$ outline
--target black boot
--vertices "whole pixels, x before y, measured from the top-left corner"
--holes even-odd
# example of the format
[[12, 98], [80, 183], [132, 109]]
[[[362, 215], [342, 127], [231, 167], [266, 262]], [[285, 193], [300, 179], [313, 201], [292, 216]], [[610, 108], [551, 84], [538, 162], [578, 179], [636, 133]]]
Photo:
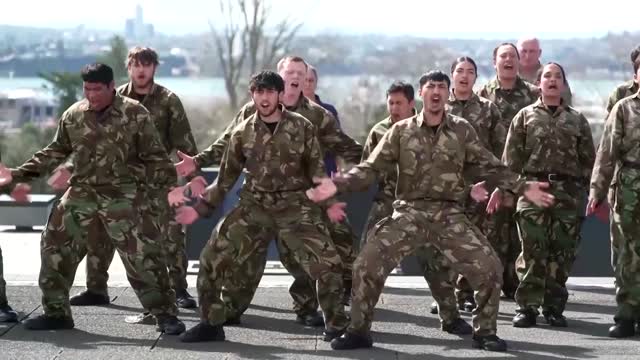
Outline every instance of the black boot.
[[441, 325], [441, 329], [446, 332], [451, 334], [460, 335], [465, 335], [472, 334], [473, 330], [472, 326], [467, 323], [466, 321], [461, 318], [458, 318], [450, 323]]
[[106, 305], [110, 304], [110, 299], [107, 295], [99, 294], [86, 290], [70, 298], [70, 305], [75, 306], [89, 306]]
[[338, 338], [344, 334], [346, 330], [346, 327], [345, 329], [337, 330], [336, 329], [330, 330], [326, 330], [323, 332], [324, 338], [322, 339], [326, 342], [329, 342], [336, 338]]
[[196, 342], [219, 341], [225, 341], [225, 334], [222, 325], [217, 325], [215, 326], [211, 325], [207, 322], [200, 322], [199, 324], [193, 327], [187, 331], [180, 335], [180, 341], [190, 343]]
[[568, 323], [566, 317], [556, 312], [543, 312], [543, 316], [545, 320], [545, 322], [551, 326], [558, 327], [568, 327]]
[[183, 322], [179, 320], [176, 316], [168, 315], [156, 315], [157, 322], [156, 331], [163, 332], [168, 335], [179, 335], [185, 331], [185, 326]]
[[609, 328], [609, 337], [618, 338], [632, 337], [635, 333], [634, 325], [634, 321], [630, 320], [617, 320], [615, 324]]
[[460, 309], [460, 310], [468, 312], [472, 312], [476, 307], [476, 304], [474, 299], [472, 298], [466, 300]]
[[524, 310], [517, 310], [516, 314], [512, 321], [513, 327], [522, 328], [528, 328], [536, 325], [537, 312], [535, 310], [528, 309]]
[[29, 330], [47, 330], [70, 329], [74, 329], [74, 321], [69, 317], [53, 317], [43, 314], [31, 319], [26, 320], [24, 323], [25, 328]]
[[373, 344], [370, 334], [367, 334], [366, 336], [354, 334], [355, 333], [345, 332], [345, 334], [340, 337], [336, 338], [331, 341], [331, 345], [332, 349], [337, 350], [347, 350], [361, 348], [371, 348]]
[[490, 351], [503, 352], [507, 350], [507, 343], [496, 335], [491, 335], [483, 336], [473, 335], [472, 346], [474, 348], [486, 350]]
[[186, 289], [182, 289], [184, 290], [177, 290], [176, 293], [176, 305], [181, 308], [188, 309], [192, 309], [197, 307], [197, 304], [194, 298], [190, 295]]
[[312, 327], [318, 327], [323, 326], [325, 325], [322, 313], [315, 311], [317, 312], [309, 314], [301, 315], [297, 315], [296, 320], [297, 323], [307, 326]]
[[4, 323], [14, 322], [18, 322], [18, 315], [9, 305], [5, 305], [0, 307], [0, 322], [6, 322]]

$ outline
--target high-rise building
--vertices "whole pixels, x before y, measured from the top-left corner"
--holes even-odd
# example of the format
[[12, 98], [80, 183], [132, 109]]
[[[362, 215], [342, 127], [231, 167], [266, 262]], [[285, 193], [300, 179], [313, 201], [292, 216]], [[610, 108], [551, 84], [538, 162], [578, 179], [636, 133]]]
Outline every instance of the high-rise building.
[[134, 18], [126, 19], [125, 24], [125, 34], [127, 38], [132, 39], [146, 39], [154, 36], [154, 26], [151, 24], [144, 24], [143, 9], [141, 5], [137, 3], [135, 10], [135, 14]]

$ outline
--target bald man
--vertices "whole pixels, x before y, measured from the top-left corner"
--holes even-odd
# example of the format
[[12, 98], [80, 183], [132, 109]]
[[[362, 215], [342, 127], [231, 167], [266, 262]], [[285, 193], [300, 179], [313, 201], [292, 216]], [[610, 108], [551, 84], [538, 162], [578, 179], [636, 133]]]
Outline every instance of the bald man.
[[[521, 39], [517, 42], [517, 46], [520, 57], [519, 76], [528, 82], [537, 86], [539, 83], [541, 74], [542, 66], [540, 59], [542, 52], [540, 45], [539, 39], [532, 37], [526, 37]], [[565, 105], [572, 105], [572, 94], [568, 82], [562, 96]]]

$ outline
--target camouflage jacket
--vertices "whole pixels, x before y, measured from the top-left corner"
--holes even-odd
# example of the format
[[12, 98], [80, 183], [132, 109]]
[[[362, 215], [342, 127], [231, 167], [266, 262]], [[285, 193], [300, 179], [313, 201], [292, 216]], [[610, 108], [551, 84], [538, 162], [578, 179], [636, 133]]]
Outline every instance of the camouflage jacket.
[[483, 86], [478, 93], [478, 95], [487, 99], [494, 103], [500, 111], [502, 119], [505, 129], [508, 129], [513, 118], [521, 109], [535, 102], [539, 95], [539, 89], [518, 77], [513, 89], [502, 89], [497, 77]]
[[635, 94], [639, 91], [639, 85], [634, 80], [630, 80], [618, 86], [610, 95], [608, 99], [607, 106], [607, 114], [609, 114], [616, 103], [622, 99], [631, 96]]
[[336, 185], [340, 191], [362, 191], [381, 176], [397, 169], [398, 173], [398, 182], [394, 197], [398, 200], [406, 202], [426, 200], [431, 201], [447, 201], [462, 202], [468, 194], [465, 184], [463, 173], [468, 168], [476, 168], [474, 173], [496, 177], [499, 187], [519, 192], [524, 182], [517, 180], [518, 176], [508, 171], [505, 166], [482, 145], [473, 127], [465, 120], [459, 117], [445, 112], [444, 119], [435, 132], [427, 125], [422, 112], [412, 117], [397, 122], [387, 131], [366, 161], [358, 165], [346, 174], [343, 182], [338, 181]]
[[[179, 150], [186, 154], [193, 155], [198, 154], [195, 141], [191, 131], [190, 125], [183, 106], [178, 96], [166, 88], [157, 84], [153, 84], [150, 93], [145, 96], [140, 102], [150, 113], [161, 140], [168, 154], [170, 154], [175, 150]], [[129, 97], [133, 97], [134, 93], [132, 82], [118, 87], [117, 92], [122, 95]]]
[[637, 169], [640, 165], [640, 94], [636, 93], [617, 102], [613, 107], [605, 123], [604, 130], [597, 153], [590, 186], [590, 197], [601, 203], [604, 200], [611, 184], [616, 184], [620, 176], [624, 174], [626, 167], [633, 167]]
[[[393, 124], [391, 118], [388, 117], [383, 120], [375, 124], [371, 130], [366, 140], [364, 147], [361, 161], [365, 162], [378, 144], [384, 135]], [[381, 180], [378, 185], [378, 191], [376, 195], [376, 200], [391, 201], [395, 200], [395, 192], [397, 181], [397, 170], [395, 169], [385, 174], [381, 174]]]
[[[115, 94], [113, 103], [99, 115], [91, 109], [86, 99], [77, 102], [64, 112], [59, 121], [57, 131], [52, 142], [12, 172], [16, 182], [25, 181], [48, 174], [69, 157], [71, 157], [73, 168], [72, 176], [70, 180], [70, 185], [109, 186], [134, 185], [141, 181], [148, 184], [156, 184], [162, 186], [170, 186], [177, 181], [176, 172], [161, 142], [148, 111], [137, 101]], [[144, 167], [145, 177], [140, 179], [130, 168], [139, 164]]]
[[229, 143], [222, 160], [218, 177], [213, 184], [208, 187], [202, 201], [197, 204], [196, 208], [201, 215], [206, 216], [223, 201], [224, 197], [233, 186], [244, 169], [246, 173], [242, 193], [255, 197], [258, 202], [262, 194], [280, 194], [284, 196], [305, 196], [305, 191], [313, 186], [312, 177], [325, 177], [322, 155], [313, 124], [300, 115], [282, 108], [282, 117], [273, 134], [255, 112], [233, 129], [229, 136]]
[[571, 107], [565, 106], [559, 106], [553, 114], [540, 98], [537, 102], [520, 110], [511, 123], [503, 156], [503, 162], [514, 172], [519, 174], [524, 178], [543, 181], [547, 180], [550, 173], [566, 177], [552, 186], [559, 191], [557, 195], [559, 202], [565, 202], [574, 206], [579, 194], [586, 194], [587, 188], [595, 157], [595, 149], [589, 123], [583, 115]]
[[[310, 101], [302, 95], [296, 106], [286, 109], [299, 114], [308, 119], [317, 128], [317, 135], [323, 152], [328, 151], [349, 162], [354, 164], [359, 162], [362, 152], [362, 146], [342, 131], [335, 118], [326, 110], [320, 106]], [[200, 168], [220, 163], [223, 154], [231, 133], [237, 125], [255, 113], [256, 109], [252, 101], [243, 106], [231, 123], [227, 126], [220, 137], [210, 146], [195, 157], [196, 164]]]
[[504, 141], [506, 137], [507, 129], [502, 121], [500, 112], [496, 105], [486, 99], [474, 94], [467, 101], [457, 100], [453, 90], [449, 97], [447, 109], [451, 114], [459, 116], [468, 121], [475, 129], [482, 144], [488, 149], [497, 157], [501, 157], [504, 147]]

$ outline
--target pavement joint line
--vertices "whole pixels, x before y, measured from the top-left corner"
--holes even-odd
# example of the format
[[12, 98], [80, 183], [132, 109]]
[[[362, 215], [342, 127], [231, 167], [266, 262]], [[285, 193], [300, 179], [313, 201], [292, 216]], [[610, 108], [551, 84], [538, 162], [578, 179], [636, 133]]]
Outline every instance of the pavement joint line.
[[18, 322], [12, 323], [11, 324], [4, 332], [0, 333], [0, 337], [4, 336], [6, 334], [14, 328], [22, 323], [25, 319], [29, 318], [31, 314], [32, 314], [41, 307], [41, 305], [37, 305], [33, 310], [28, 313], [25, 313], [23, 317], [18, 320]]
[[62, 348], [52, 359], [52, 360], [56, 360], [59, 359], [60, 355], [64, 352], [64, 348]]
[[160, 340], [164, 334], [164, 332], [160, 332], [158, 336], [150, 348], [149, 351], [153, 351], [156, 347]]

